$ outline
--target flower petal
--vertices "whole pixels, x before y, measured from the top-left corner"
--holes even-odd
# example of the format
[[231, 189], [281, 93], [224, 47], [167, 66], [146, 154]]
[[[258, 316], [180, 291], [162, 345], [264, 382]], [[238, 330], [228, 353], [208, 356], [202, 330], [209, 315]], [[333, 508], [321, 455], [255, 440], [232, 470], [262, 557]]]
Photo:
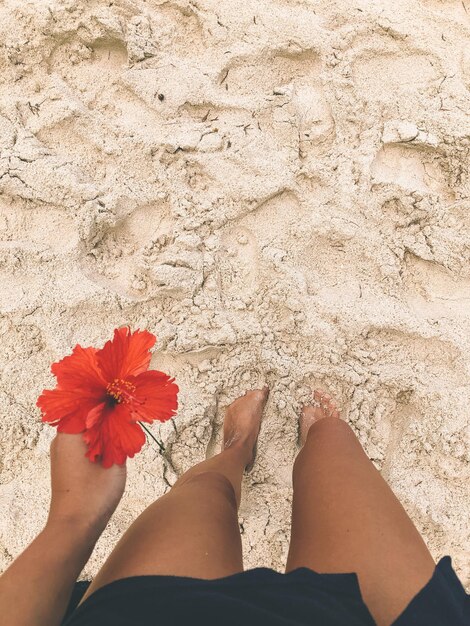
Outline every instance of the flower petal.
[[132, 419], [136, 421], [143, 421], [151, 423], [155, 420], [163, 422], [171, 418], [176, 412], [178, 405], [177, 396], [179, 389], [173, 378], [168, 376], [162, 372], [154, 370], [150, 370], [133, 377], [127, 378], [136, 388], [133, 394], [138, 401], [132, 403]]
[[106, 387], [106, 382], [103, 378], [98, 366], [96, 355], [97, 350], [92, 347], [84, 348], [77, 344], [74, 348], [72, 354], [51, 365], [51, 370], [57, 379], [58, 386], [63, 389], [85, 389], [90, 392], [101, 390]]
[[92, 420], [94, 425], [85, 431], [83, 437], [88, 447], [86, 455], [93, 462], [100, 461], [103, 467], [107, 468], [115, 464], [123, 464], [128, 456], [132, 458], [142, 447], [145, 442], [145, 435], [141, 427], [130, 420], [129, 405], [124, 403], [113, 406], [104, 405], [98, 419], [96, 413]]
[[153, 334], [145, 330], [141, 331], [137, 330], [131, 333], [130, 328], [128, 326], [115, 329], [113, 340], [109, 340], [102, 349], [97, 352], [96, 357], [100, 368], [106, 380], [111, 381], [116, 378], [120, 379], [124, 379], [131, 375], [136, 375], [147, 370], [152, 356], [149, 350], [155, 344], [156, 338]]
[[56, 388], [53, 390], [44, 390], [37, 400], [36, 404], [41, 410], [43, 422], [48, 422], [53, 426], [57, 426], [57, 431], [72, 434], [76, 434], [82, 432], [86, 427], [86, 419], [89, 412], [98, 404], [99, 400], [96, 396], [85, 396], [74, 390]]

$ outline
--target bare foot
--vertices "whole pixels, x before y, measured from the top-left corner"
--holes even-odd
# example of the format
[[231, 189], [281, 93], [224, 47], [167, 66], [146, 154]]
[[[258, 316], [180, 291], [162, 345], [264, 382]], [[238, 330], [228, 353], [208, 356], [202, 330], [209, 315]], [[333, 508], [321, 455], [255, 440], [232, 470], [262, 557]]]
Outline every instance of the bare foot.
[[335, 403], [329, 395], [319, 390], [314, 390], [313, 397], [315, 405], [307, 405], [303, 407], [299, 423], [300, 427], [300, 442], [302, 446], [305, 443], [309, 429], [313, 423], [325, 417], [331, 417], [340, 418], [340, 412]]
[[223, 449], [235, 446], [240, 447], [247, 450], [247, 463], [246, 468], [249, 472], [253, 465], [256, 453], [256, 445], [260, 427], [262, 415], [269, 393], [269, 389], [267, 386], [262, 389], [257, 389], [246, 392], [245, 395], [238, 398], [227, 407], [224, 422], [224, 436]]

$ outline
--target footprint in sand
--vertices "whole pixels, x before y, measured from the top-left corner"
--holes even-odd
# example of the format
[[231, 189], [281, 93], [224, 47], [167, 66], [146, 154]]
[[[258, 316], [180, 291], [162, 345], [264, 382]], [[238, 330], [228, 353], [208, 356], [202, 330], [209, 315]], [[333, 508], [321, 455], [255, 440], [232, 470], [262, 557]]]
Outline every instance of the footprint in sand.
[[428, 193], [438, 194], [444, 201], [451, 202], [456, 198], [450, 186], [443, 167], [442, 158], [434, 149], [424, 146], [408, 146], [404, 144], [385, 144], [377, 154], [371, 166], [371, 174], [373, 183], [380, 184], [395, 184], [411, 192]]
[[104, 285], [117, 293], [139, 298], [147, 297], [153, 282], [144, 276], [142, 270], [146, 253], [159, 251], [165, 249], [173, 240], [173, 231], [174, 225], [167, 205], [163, 200], [161, 203], [141, 206], [129, 211], [128, 207], [120, 207], [120, 214], [114, 227], [108, 229], [102, 239], [91, 249], [83, 260], [89, 278]]
[[357, 91], [369, 100], [381, 100], [389, 102], [392, 93], [397, 98], [402, 94], [419, 91], [427, 86], [439, 77], [438, 66], [431, 55], [416, 53], [412, 54], [387, 52], [381, 52], [374, 50], [369, 50], [359, 53], [353, 63], [353, 80]]
[[[207, 39], [202, 20], [198, 13], [197, 5], [192, 6], [191, 3], [181, 3], [181, 6], [175, 2], [169, 1], [161, 2], [157, 0], [146, 0], [145, 14], [135, 16], [131, 21], [131, 32], [127, 38], [130, 43], [139, 50], [137, 59], [141, 60], [148, 58], [158, 50], [169, 50], [173, 56], [182, 57], [188, 56], [193, 57], [199, 54], [203, 54], [207, 48]], [[148, 41], [152, 41], [152, 48], [148, 50]]]
[[412, 309], [419, 317], [428, 319], [432, 318], [440, 319], [444, 317], [459, 320], [467, 320], [470, 303], [470, 278], [460, 278], [441, 265], [420, 258], [413, 254], [409, 253], [405, 256], [405, 269], [403, 273], [403, 280], [406, 292], [406, 300]]
[[128, 68], [128, 52], [124, 41], [116, 38], [101, 38], [88, 45], [78, 41], [72, 40], [57, 46], [48, 60], [48, 68], [49, 74], [58, 74], [77, 94], [90, 108], [96, 108], [99, 104], [98, 100], [102, 92], [110, 88], [121, 74]]
[[72, 216], [67, 214], [64, 210], [54, 206], [33, 206], [27, 207], [24, 202], [19, 199], [4, 196], [0, 201], [0, 246], [6, 243], [9, 247], [18, 246], [25, 249], [40, 250], [49, 249], [57, 254], [67, 253], [77, 246], [79, 239]]
[[250, 57], [242, 59], [233, 59], [219, 73], [219, 86], [237, 102], [239, 98], [246, 106], [248, 99], [250, 108], [258, 111], [256, 115], [257, 122], [265, 134], [269, 132], [279, 143], [279, 148], [284, 149], [289, 146], [298, 150], [300, 158], [304, 158], [318, 146], [320, 150], [329, 146], [334, 135], [334, 124], [330, 108], [325, 99], [319, 76], [321, 64], [318, 54], [311, 49], [296, 53], [277, 51], [269, 58]]
[[320, 59], [317, 53], [312, 50], [307, 50], [297, 53], [293, 53], [277, 51], [269, 58], [248, 57], [241, 59], [233, 59], [220, 71], [218, 82], [221, 88], [233, 95], [249, 97], [257, 99], [262, 105], [267, 95], [274, 97], [284, 95], [286, 85], [296, 85], [311, 84], [318, 81], [318, 76], [320, 69]]
[[238, 218], [224, 229], [222, 240], [222, 247], [219, 258], [219, 264], [223, 292], [233, 296], [241, 292], [253, 293], [263, 276], [272, 272], [273, 266], [289, 272], [289, 260], [294, 262], [295, 255], [290, 244], [290, 237], [297, 229], [298, 224], [308, 219], [308, 213], [293, 193], [283, 191], [262, 202], [245, 215]]
[[467, 379], [460, 349], [453, 342], [436, 337], [422, 336], [413, 331], [399, 330], [391, 326], [382, 328], [371, 327], [367, 332], [366, 351], [372, 350], [374, 357], [374, 371], [380, 381], [386, 388], [397, 389], [413, 388], [417, 386], [424, 390], [428, 388], [449, 388], [449, 385], [457, 387], [466, 382]]
[[158, 89], [155, 84], [154, 96], [155, 106], [151, 107], [138, 96], [129, 79], [128, 51], [124, 41], [114, 38], [101, 38], [88, 45], [74, 41], [58, 46], [48, 60], [49, 74], [58, 74], [67, 84], [76, 96], [94, 115], [99, 115], [98, 120], [107, 123], [113, 129], [117, 128], [125, 134], [147, 138], [153, 134], [162, 119], [157, 109], [160, 104], [158, 97]]

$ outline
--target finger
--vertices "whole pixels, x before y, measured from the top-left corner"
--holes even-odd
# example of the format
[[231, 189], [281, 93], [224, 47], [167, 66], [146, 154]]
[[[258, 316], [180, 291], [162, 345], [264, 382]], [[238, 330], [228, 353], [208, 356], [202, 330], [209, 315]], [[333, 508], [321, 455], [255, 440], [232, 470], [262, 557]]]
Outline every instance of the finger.
[[84, 455], [87, 447], [83, 437], [82, 433], [70, 433], [58, 432], [51, 443], [51, 451], [65, 455], [70, 454], [76, 456], [77, 454]]

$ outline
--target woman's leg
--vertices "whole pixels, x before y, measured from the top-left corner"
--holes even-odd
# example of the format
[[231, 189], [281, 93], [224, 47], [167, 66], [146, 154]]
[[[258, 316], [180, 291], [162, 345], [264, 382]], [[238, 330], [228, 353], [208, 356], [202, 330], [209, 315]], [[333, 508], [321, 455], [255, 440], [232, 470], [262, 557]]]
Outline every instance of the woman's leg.
[[294, 464], [293, 481], [294, 489], [291, 540], [286, 572], [303, 566], [321, 573], [357, 572], [363, 598], [378, 626], [389, 626], [400, 614], [415, 595], [430, 580], [435, 567], [435, 563], [422, 538], [393, 492], [369, 459], [349, 425], [339, 418], [339, 413], [329, 396], [317, 391], [313, 395], [320, 406], [304, 408], [300, 424], [302, 447]]
[[246, 467], [252, 462], [263, 410], [267, 399], [268, 389], [251, 391], [239, 398], [227, 408], [224, 424], [224, 447], [221, 453], [193, 467], [180, 477], [170, 491], [147, 508], [127, 530], [90, 586], [82, 601], [97, 589], [115, 580], [131, 576], [166, 574], [208, 579], [223, 577], [243, 570], [241, 542], [237, 513], [240, 500], [242, 474]]

